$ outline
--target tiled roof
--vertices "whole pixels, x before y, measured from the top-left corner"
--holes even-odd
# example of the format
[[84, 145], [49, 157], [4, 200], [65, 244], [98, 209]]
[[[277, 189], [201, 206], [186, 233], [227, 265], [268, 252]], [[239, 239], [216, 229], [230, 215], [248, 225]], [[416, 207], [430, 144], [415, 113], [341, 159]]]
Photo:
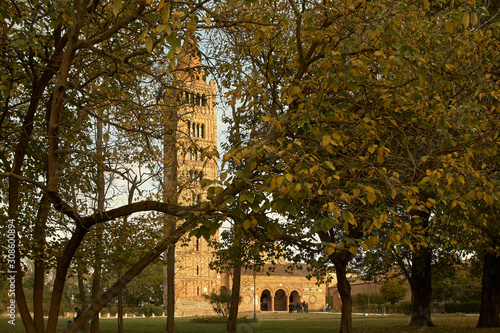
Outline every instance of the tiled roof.
[[[288, 263], [286, 264], [279, 264], [275, 265], [269, 264], [265, 264], [262, 268], [256, 270], [256, 275], [261, 276], [267, 275], [274, 276], [306, 276], [311, 273], [307, 269], [308, 266], [304, 264], [294, 264]], [[242, 275], [253, 275], [253, 271], [250, 267], [246, 269], [242, 269]], [[293, 268], [291, 267], [293, 264]]]

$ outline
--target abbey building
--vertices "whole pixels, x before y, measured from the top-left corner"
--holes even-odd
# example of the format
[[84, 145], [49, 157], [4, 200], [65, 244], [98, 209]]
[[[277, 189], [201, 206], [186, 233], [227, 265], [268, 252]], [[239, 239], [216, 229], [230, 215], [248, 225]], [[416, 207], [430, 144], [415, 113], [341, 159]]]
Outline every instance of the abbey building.
[[[200, 179], [217, 179], [217, 161], [206, 157], [206, 151], [217, 147], [216, 85], [214, 80], [206, 83], [198, 57], [192, 54], [186, 57], [181, 64], [185, 69], [190, 69], [190, 74], [177, 75], [183, 82], [182, 88], [176, 95], [179, 101], [177, 130], [179, 134], [177, 151], [178, 167], [178, 183], [181, 190], [178, 202], [187, 204], [206, 199], [200, 187]], [[253, 311], [289, 311], [289, 304], [307, 303], [310, 311], [324, 310], [326, 287], [316, 285], [315, 281], [306, 279], [306, 270], [295, 271], [291, 274], [285, 272], [285, 265], [276, 267], [268, 276], [266, 267], [260, 272], [242, 270], [240, 312]], [[232, 282], [230, 273], [219, 274], [208, 267], [212, 257], [212, 253], [205, 239], [190, 238], [176, 248], [175, 281], [176, 315], [182, 316], [214, 314], [211, 306], [204, 300], [203, 295], [223, 289], [230, 290]], [[219, 238], [218, 232], [214, 237]], [[164, 294], [167, 289], [164, 285]]]

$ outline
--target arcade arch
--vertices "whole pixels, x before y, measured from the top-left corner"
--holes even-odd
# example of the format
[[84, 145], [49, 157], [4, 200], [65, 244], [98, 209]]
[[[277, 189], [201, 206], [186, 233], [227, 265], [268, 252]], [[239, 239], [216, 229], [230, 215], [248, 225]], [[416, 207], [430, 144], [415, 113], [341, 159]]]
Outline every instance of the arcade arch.
[[278, 289], [275, 294], [274, 303], [274, 310], [277, 311], [286, 311], [288, 306], [287, 300], [287, 296], [286, 292], [282, 289]]
[[265, 289], [261, 294], [260, 301], [260, 305], [261, 311], [273, 311], [273, 308], [272, 295], [270, 291], [271, 290]]
[[289, 300], [289, 304], [296, 304], [300, 301], [301, 301], [300, 295], [298, 291], [294, 290], [290, 293]]
[[274, 293], [269, 289], [265, 289], [260, 295], [260, 311], [289, 311], [289, 304], [295, 304], [301, 300], [300, 294], [297, 290], [293, 290], [289, 293], [283, 289], [277, 289]]

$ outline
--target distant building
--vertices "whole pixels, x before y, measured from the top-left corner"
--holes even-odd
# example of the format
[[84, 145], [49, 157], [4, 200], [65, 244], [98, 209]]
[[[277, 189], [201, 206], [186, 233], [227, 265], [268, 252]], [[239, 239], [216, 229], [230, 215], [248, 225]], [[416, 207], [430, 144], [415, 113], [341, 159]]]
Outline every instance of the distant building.
[[[191, 75], [184, 73], [177, 76], [184, 84], [175, 95], [179, 105], [178, 109], [179, 115], [178, 173], [179, 187], [183, 189], [178, 202], [188, 204], [205, 199], [205, 194], [201, 191], [200, 179], [217, 179], [217, 161], [204, 158], [202, 152], [206, 149], [217, 149], [217, 118], [215, 98], [216, 94], [215, 81], [211, 80], [209, 84], [206, 83], [198, 58], [194, 52], [189, 53], [180, 63], [181, 68], [191, 68]], [[324, 310], [325, 304], [326, 286], [317, 286], [314, 280], [307, 280], [305, 267], [290, 274], [285, 271], [286, 265], [276, 266], [275, 271], [267, 275], [268, 267], [264, 267], [262, 271], [255, 274], [248, 270], [242, 272], [241, 291], [242, 301], [239, 311], [253, 311], [255, 306], [256, 311], [288, 311], [289, 303], [307, 302], [311, 311]], [[212, 252], [204, 238], [192, 238], [176, 246], [176, 274], [175, 281], [176, 315], [202, 315], [213, 314], [212, 307], [204, 299], [202, 295], [223, 289], [230, 290], [232, 282], [229, 273], [219, 274], [208, 267], [213, 257]], [[166, 285], [164, 285], [164, 304], [166, 304]], [[214, 237], [218, 239], [218, 232]]]
[[[305, 265], [299, 266], [303, 269], [288, 272], [288, 264], [282, 264], [276, 265], [272, 271], [269, 271], [270, 265], [266, 264], [260, 271], [254, 274], [253, 270], [243, 270], [242, 273], [240, 294], [242, 298], [242, 302], [239, 307], [240, 311], [253, 311], [255, 302], [255, 309], [260, 312], [267, 311], [289, 311], [289, 304], [296, 304], [299, 302], [304, 302], [308, 304], [309, 311], [324, 311], [325, 305], [326, 285], [317, 285], [314, 277], [310, 280], [306, 277], [308, 273]], [[230, 280], [226, 283], [230, 286]]]
[[[177, 133], [178, 168], [177, 172], [178, 188], [182, 190], [177, 201], [181, 204], [191, 204], [205, 200], [205, 194], [201, 189], [200, 183], [202, 179], [218, 179], [217, 160], [205, 158], [203, 153], [209, 150], [216, 150], [217, 142], [216, 84], [214, 80], [206, 83], [199, 59], [194, 52], [189, 52], [179, 63], [179, 67], [186, 70], [180, 72], [175, 76], [179, 83], [178, 90], [172, 94], [177, 104], [177, 117], [179, 121], [177, 125]], [[175, 282], [176, 314], [182, 315], [212, 311], [210, 306], [203, 299], [202, 295], [220, 289], [221, 285], [220, 275], [209, 269], [209, 264], [212, 259], [212, 254], [205, 239], [192, 238], [178, 243], [176, 247], [176, 273]], [[166, 304], [167, 288], [164, 284], [164, 304]], [[193, 47], [185, 45], [187, 51]]]
[[[384, 283], [383, 279], [379, 281], [369, 281], [361, 279], [358, 275], [353, 275], [349, 277], [351, 289], [351, 297], [360, 294], [380, 294], [380, 289]], [[327, 287], [327, 296], [333, 296], [333, 302], [332, 306], [341, 306], [342, 304], [340, 295], [337, 289], [336, 284], [329, 284]], [[408, 282], [405, 281], [408, 288], [405, 300], [411, 300], [411, 291]]]

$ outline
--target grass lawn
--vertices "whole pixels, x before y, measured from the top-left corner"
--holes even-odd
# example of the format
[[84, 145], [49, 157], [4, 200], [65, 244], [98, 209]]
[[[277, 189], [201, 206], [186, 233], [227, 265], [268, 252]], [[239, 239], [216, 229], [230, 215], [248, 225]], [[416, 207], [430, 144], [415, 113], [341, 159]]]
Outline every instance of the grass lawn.
[[[492, 329], [475, 329], [478, 317], [474, 316], [452, 315], [444, 315], [434, 314], [433, 319], [436, 326], [431, 328], [413, 327], [408, 326], [409, 320], [407, 316], [394, 315], [378, 316], [353, 316], [354, 332], [359, 333], [388, 333], [421, 332], [438, 333], [451, 332], [458, 333], [475, 332], [482, 333], [496, 332], [500, 333], [500, 328]], [[238, 333], [269, 333], [273, 332], [296, 333], [308, 333], [339, 332], [340, 314], [325, 314], [311, 313], [307, 314], [268, 313], [257, 315], [258, 323], [243, 323], [238, 325]], [[124, 320], [125, 333], [163, 333], [165, 329], [166, 318], [131, 318]], [[176, 318], [176, 333], [225, 333], [225, 324], [203, 323], [194, 322], [189, 318]], [[25, 332], [21, 322], [18, 318], [16, 326], [8, 325], [5, 317], [0, 317], [0, 333], [10, 333]], [[116, 333], [116, 319], [101, 319], [100, 324], [100, 333]], [[61, 319], [59, 323], [61, 333], [64, 329], [66, 320]], [[249, 314], [250, 319], [254, 314]]]

